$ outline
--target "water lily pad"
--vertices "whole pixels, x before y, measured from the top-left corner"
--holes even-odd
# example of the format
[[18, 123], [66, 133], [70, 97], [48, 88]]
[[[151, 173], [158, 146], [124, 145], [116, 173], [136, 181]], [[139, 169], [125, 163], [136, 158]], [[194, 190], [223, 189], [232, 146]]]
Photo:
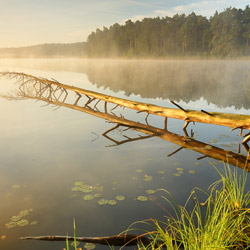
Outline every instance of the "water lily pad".
[[32, 225], [37, 225], [39, 223], [37, 221], [33, 221], [29, 224]]
[[144, 175], [144, 181], [151, 181], [152, 180], [152, 176], [146, 175]]
[[165, 171], [157, 171], [158, 174], [165, 174]]
[[193, 170], [189, 170], [188, 172], [189, 174], [193, 174], [197, 171]]
[[17, 226], [17, 222], [10, 222], [6, 224], [5, 225], [7, 229], [13, 228]]
[[24, 219], [17, 222], [18, 227], [19, 226], [25, 226], [29, 224], [28, 222], [29, 221]]
[[97, 191], [102, 192], [104, 188], [103, 186], [98, 185], [94, 187], [94, 190]]
[[73, 184], [76, 186], [80, 186], [81, 187], [85, 185], [84, 182], [80, 181], [76, 182]]
[[116, 196], [116, 200], [121, 201], [125, 200], [125, 197], [121, 195], [117, 195], [119, 196]]
[[90, 250], [97, 248], [96, 247], [96, 245], [92, 243], [86, 243], [84, 246], [85, 249]]
[[11, 217], [11, 221], [16, 222], [20, 220], [22, 216], [18, 215], [17, 216], [13, 216]]
[[185, 169], [181, 168], [176, 168], [177, 171], [183, 171]]
[[140, 169], [137, 169], [136, 172], [138, 173], [142, 173], [144, 171]]
[[181, 165], [177, 162], [173, 164], [176, 166]]
[[115, 185], [119, 183], [116, 181], [113, 182], [114, 186]]
[[82, 187], [82, 189], [81, 187], [79, 191], [86, 193], [92, 192], [93, 191], [92, 188], [86, 187]]
[[148, 194], [154, 194], [156, 192], [153, 190], [146, 190], [145, 192]]
[[176, 173], [172, 175], [176, 176], [181, 176], [181, 174], [179, 173]]
[[93, 195], [95, 196], [93, 197], [98, 198], [102, 197], [102, 195], [103, 194], [97, 193]]
[[11, 188], [14, 189], [20, 189], [22, 187], [19, 185], [12, 185]]
[[79, 246], [80, 244], [80, 242], [78, 241], [75, 242], [74, 240], [70, 245], [73, 247], [74, 247], [76, 243], [76, 246]]
[[109, 200], [108, 203], [109, 205], [113, 205], [112, 206], [117, 204], [117, 201], [115, 200]]
[[136, 177], [132, 177], [132, 181], [133, 180], [135, 181], [139, 179]]
[[82, 198], [85, 200], [91, 200], [95, 198], [93, 195], [86, 195]]
[[195, 165], [200, 165], [200, 163], [198, 162], [194, 162]]
[[29, 212], [31, 211], [27, 210], [23, 210], [19, 212], [19, 216], [23, 217], [29, 215]]
[[145, 196], [138, 196], [137, 199], [138, 201], [142, 201], [143, 202], [148, 200], [149, 199]]
[[73, 187], [72, 189], [72, 193], [73, 192], [81, 191], [81, 187]]
[[99, 206], [100, 205], [104, 205], [108, 204], [109, 201], [104, 199], [102, 199], [98, 201]]

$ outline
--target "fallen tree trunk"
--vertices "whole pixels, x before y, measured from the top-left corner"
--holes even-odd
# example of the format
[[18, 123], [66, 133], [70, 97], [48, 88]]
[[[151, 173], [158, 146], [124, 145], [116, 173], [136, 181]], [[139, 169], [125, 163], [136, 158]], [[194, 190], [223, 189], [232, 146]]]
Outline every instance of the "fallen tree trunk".
[[112, 246], [132, 246], [137, 245], [139, 241], [145, 245], [149, 245], [152, 241], [151, 239], [145, 236], [138, 235], [132, 234], [119, 234], [119, 235], [100, 237], [78, 237], [74, 238], [73, 236], [55, 236], [51, 235], [43, 236], [30, 236], [18, 238], [21, 240], [33, 240], [54, 241], [64, 241], [68, 240], [69, 241], [73, 241], [75, 240], [81, 242], [93, 243]]
[[[49, 85], [55, 85], [59, 87], [64, 89], [73, 91], [79, 94], [83, 94], [90, 98], [102, 100], [105, 102], [113, 103], [118, 105], [136, 110], [140, 112], [145, 112], [148, 114], [152, 114], [161, 116], [166, 117], [178, 119], [186, 121], [184, 127], [185, 129], [190, 122], [196, 122], [212, 124], [225, 126], [230, 127], [233, 129], [250, 129], [250, 116], [248, 115], [234, 114], [214, 112], [208, 112], [204, 110], [200, 110], [200, 111], [185, 109], [181, 107], [177, 104], [172, 101], [173, 104], [179, 108], [170, 108], [162, 107], [146, 103], [139, 102], [128, 100], [99, 93], [60, 83], [54, 80], [50, 80], [36, 77], [28, 74], [13, 72], [1, 72], [0, 75], [12, 78], [17, 77], [19, 81], [34, 81], [34, 84], [39, 83], [43, 83]], [[249, 140], [247, 138], [245, 141]]]
[[[164, 140], [171, 142], [180, 146], [184, 148], [187, 148], [217, 160], [220, 160], [246, 170], [248, 173], [250, 170], [250, 162], [247, 157], [227, 150], [222, 149], [200, 141], [184, 136], [179, 135], [163, 129], [133, 121], [120, 117], [106, 113], [94, 110], [88, 107], [81, 107], [76, 105], [65, 103], [61, 103], [54, 101], [49, 100], [45, 98], [39, 97], [34, 97], [26, 95], [27, 98], [32, 99], [43, 101], [47, 103], [65, 107], [83, 112], [117, 124], [119, 126], [124, 126], [141, 132], [147, 134], [151, 136], [156, 136]], [[107, 133], [115, 129], [113, 128], [103, 133], [106, 138]]]

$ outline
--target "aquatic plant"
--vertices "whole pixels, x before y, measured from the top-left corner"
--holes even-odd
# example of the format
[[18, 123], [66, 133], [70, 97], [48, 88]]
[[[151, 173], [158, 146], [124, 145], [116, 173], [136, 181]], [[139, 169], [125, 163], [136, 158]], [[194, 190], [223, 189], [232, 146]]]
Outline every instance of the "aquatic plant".
[[[154, 228], [152, 231], [147, 231], [142, 235], [147, 235], [150, 240], [150, 244], [146, 245], [140, 244], [140, 248], [149, 249], [147, 248], [159, 249], [163, 248], [172, 249], [200, 249], [204, 250], [209, 249], [246, 249], [250, 242], [249, 233], [250, 229], [249, 224], [250, 220], [249, 216], [250, 210], [248, 207], [250, 202], [250, 192], [245, 192], [245, 188], [247, 177], [245, 172], [238, 177], [237, 170], [232, 171], [228, 165], [223, 172], [217, 170], [220, 175], [221, 179], [212, 184], [209, 189], [209, 193], [198, 188], [194, 188], [184, 206], [179, 205], [171, 194], [165, 190], [161, 190], [166, 194], [162, 198], [169, 203], [175, 213], [167, 215], [165, 221], [161, 221], [152, 219], [141, 222]], [[206, 200], [201, 204], [198, 199], [199, 192], [206, 195]], [[189, 212], [188, 205], [191, 201], [195, 202], [193, 207]]]

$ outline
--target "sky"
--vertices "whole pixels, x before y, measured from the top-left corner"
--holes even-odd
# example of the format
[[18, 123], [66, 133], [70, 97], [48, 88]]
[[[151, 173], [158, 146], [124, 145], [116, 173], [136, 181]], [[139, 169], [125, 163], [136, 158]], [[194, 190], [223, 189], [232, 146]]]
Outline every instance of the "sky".
[[126, 20], [131, 19], [132, 21], [141, 20], [145, 17], [158, 17], [172, 16], [175, 14], [190, 14], [191, 12], [208, 17], [213, 16], [216, 10], [220, 12], [229, 7], [244, 8], [250, 4], [248, 0], [208, 0], [204, 1], [200, 0], [0, 0], [0, 47], [16, 47], [25, 46], [48, 43], [69, 43], [86, 41], [89, 34], [99, 28], [108, 27], [115, 23], [124, 24]]

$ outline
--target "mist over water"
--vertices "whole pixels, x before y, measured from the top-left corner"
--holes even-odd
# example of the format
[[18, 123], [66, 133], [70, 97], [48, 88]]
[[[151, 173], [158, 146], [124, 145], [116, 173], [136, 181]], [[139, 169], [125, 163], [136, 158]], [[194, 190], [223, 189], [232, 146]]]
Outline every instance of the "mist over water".
[[250, 63], [246, 60], [233, 60], [229, 61], [225, 60], [145, 60], [88, 59], [54, 59], [46, 60], [48, 59], [13, 60], [1, 60], [1, 65], [20, 66], [24, 66], [31, 69], [39, 68], [48, 71], [68, 71], [86, 74], [89, 81], [98, 88], [108, 89], [115, 93], [122, 91], [125, 96], [137, 95], [143, 98], [160, 99], [167, 99], [177, 101], [182, 101], [186, 103], [203, 99], [209, 104], [213, 104], [220, 108], [233, 107], [237, 110], [242, 108], [247, 109], [250, 107]]

